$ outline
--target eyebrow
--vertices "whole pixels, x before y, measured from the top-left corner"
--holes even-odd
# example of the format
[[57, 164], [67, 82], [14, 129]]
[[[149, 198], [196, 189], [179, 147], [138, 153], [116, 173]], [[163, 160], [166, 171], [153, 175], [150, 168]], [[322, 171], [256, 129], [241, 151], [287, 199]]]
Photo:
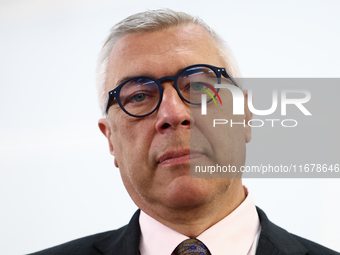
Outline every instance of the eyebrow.
[[116, 82], [115, 87], [117, 87], [122, 83], [125, 81], [134, 77], [137, 77], [135, 76], [125, 76], [121, 78]]
[[115, 87], [117, 87], [122, 83], [132, 78], [143, 76], [150, 77], [155, 79], [152, 75], [148, 74], [142, 74], [138, 75], [132, 75], [124, 76], [117, 81], [115, 85]]
[[[157, 78], [153, 78], [155, 77], [149, 73], [141, 73], [143, 74], [135, 75], [130, 75], [124, 76], [117, 81], [115, 85], [115, 87], [117, 87], [122, 83], [132, 78], [143, 76], [150, 77], [154, 79], [155, 79]], [[175, 75], [177, 75], [180, 71], [184, 69], [185, 68], [182, 68], [177, 70]]]

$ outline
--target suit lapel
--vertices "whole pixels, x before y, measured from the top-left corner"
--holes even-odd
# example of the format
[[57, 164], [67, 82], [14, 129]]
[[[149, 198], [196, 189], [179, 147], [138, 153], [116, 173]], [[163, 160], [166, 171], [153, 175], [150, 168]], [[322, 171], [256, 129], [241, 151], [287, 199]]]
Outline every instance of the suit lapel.
[[[265, 213], [257, 207], [257, 211], [261, 222], [261, 231], [257, 249], [256, 251], [256, 255], [286, 255], [288, 254], [303, 255], [307, 254], [308, 250], [292, 235], [285, 230], [277, 226], [269, 221]], [[95, 244], [96, 249], [100, 250], [104, 255], [121, 255], [125, 254], [132, 255], [139, 255], [140, 230], [139, 221], [140, 210], [138, 210], [131, 219], [128, 225], [118, 230], [115, 234], [109, 235], [98, 241]]]
[[276, 255], [291, 254], [302, 255], [307, 254], [308, 250], [292, 235], [285, 230], [277, 226], [268, 220], [267, 216], [262, 210], [257, 207], [257, 211], [260, 219], [261, 225], [261, 231], [257, 249], [256, 255]]
[[139, 220], [140, 210], [137, 210], [131, 219], [128, 225], [123, 227], [118, 230], [116, 234], [107, 236], [104, 238], [98, 241], [94, 244], [96, 248], [106, 255], [121, 255], [125, 254], [132, 255], [140, 255], [139, 249], [140, 233], [141, 233], [139, 224]]

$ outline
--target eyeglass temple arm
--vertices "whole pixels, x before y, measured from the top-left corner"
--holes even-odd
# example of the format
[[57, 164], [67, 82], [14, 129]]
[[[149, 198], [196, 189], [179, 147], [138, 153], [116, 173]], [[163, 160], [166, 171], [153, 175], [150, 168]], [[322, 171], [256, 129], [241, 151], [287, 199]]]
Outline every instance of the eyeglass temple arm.
[[222, 73], [222, 75], [226, 77], [227, 78], [228, 78], [233, 82], [235, 86], [239, 87], [235, 79], [229, 74], [225, 68], [224, 69]]
[[112, 93], [110, 92], [109, 91], [108, 96], [106, 107], [106, 111], [105, 109], [106, 114], [108, 114], [108, 111], [112, 103], [113, 99], [115, 99], [115, 94], [113, 94], [117, 92]]

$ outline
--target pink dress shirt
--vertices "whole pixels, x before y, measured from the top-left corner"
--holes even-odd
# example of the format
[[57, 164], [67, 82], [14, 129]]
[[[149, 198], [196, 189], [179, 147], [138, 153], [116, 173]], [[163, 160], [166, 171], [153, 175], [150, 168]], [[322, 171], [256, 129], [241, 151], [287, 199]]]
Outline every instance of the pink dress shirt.
[[[247, 197], [235, 210], [220, 221], [206, 230], [196, 238], [205, 244], [213, 255], [255, 255], [256, 250], [261, 229], [259, 219], [251, 193], [249, 193], [246, 187], [244, 187]], [[170, 255], [180, 242], [190, 238], [169, 228], [146, 214], [142, 211], [139, 219], [141, 230], [140, 251], [142, 255]]]

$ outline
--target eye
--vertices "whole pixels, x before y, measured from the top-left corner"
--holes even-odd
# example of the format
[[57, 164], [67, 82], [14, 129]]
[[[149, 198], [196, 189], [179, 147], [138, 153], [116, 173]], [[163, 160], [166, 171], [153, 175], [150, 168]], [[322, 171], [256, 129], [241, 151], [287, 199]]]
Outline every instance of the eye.
[[124, 100], [123, 99], [124, 105], [129, 104], [135, 104], [135, 105], [140, 103], [144, 103], [148, 101], [152, 96], [150, 93], [141, 92], [137, 92], [129, 96]]
[[190, 91], [200, 91], [206, 87], [205, 84], [206, 83], [198, 82], [192, 82], [187, 84], [183, 87], [182, 91], [185, 92], [189, 92], [190, 94]]
[[191, 83], [191, 85], [190, 85], [192, 90], [197, 91], [201, 90], [205, 87], [203, 83], [199, 82], [194, 82], [196, 83]]
[[135, 95], [128, 101], [140, 102], [144, 101], [146, 98], [146, 94], [142, 93], [140, 93]]

